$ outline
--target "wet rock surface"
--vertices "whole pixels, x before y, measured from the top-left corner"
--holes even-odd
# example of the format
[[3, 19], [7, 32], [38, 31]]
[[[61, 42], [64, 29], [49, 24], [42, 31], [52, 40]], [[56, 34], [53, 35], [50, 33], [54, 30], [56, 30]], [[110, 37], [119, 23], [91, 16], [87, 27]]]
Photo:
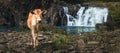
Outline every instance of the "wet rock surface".
[[[48, 37], [49, 39], [51, 35], [54, 35], [50, 33], [44, 33], [40, 34], [41, 36], [43, 34], [44, 36], [45, 37], [41, 40], [39, 40], [39, 44], [36, 48], [36, 49], [32, 47], [34, 46], [30, 45], [32, 38], [31, 37], [31, 33], [27, 32], [18, 32], [12, 31], [14, 32], [0, 32], [0, 53], [75, 53], [79, 51], [75, 50], [75, 45], [70, 45], [68, 48], [64, 49], [55, 49], [57, 48], [53, 42], [48, 40]], [[38, 37], [40, 39], [41, 37], [42, 36]]]
[[[4, 45], [1, 47], [0, 46], [0, 51], [2, 47], [2, 49], [1, 53], [2, 51], [5, 52], [18, 52], [25, 51], [27, 49], [28, 45], [25, 43], [29, 43], [31, 38], [29, 34], [27, 32], [24, 36], [24, 34], [20, 32], [0, 32], [0, 38], [1, 42], [0, 40], [0, 45]], [[5, 50], [4, 51], [4, 49], [5, 49]]]
[[41, 38], [43, 39], [39, 40], [39, 45], [35, 48], [37, 49], [33, 48], [33, 46], [31, 44], [32, 39], [31, 34], [30, 32], [17, 32], [15, 31], [11, 32], [0, 32], [0, 53], [42, 53], [40, 52], [45, 53], [48, 51], [51, 53], [53, 53], [49, 51], [52, 51], [53, 46], [51, 45], [53, 45], [52, 42], [47, 40], [47, 38], [48, 36], [41, 37], [37, 37], [40, 39]]
[[[35, 48], [32, 47], [34, 46], [30, 45], [32, 39], [31, 37], [31, 33], [29, 32], [18, 32], [14, 31], [10, 32], [0, 32], [0, 53], [110, 53], [108, 52], [115, 53], [119, 53], [120, 46], [119, 44], [120, 30], [116, 30], [116, 31], [102, 33], [101, 35], [101, 33], [99, 34], [93, 33], [95, 34], [90, 33], [86, 34], [83, 34], [83, 36], [87, 36], [88, 37], [84, 39], [78, 38], [76, 41], [68, 43], [66, 48], [66, 45], [65, 47], [61, 49], [57, 47], [53, 41], [49, 40], [49, 38], [52, 38], [50, 37], [58, 34], [54, 34], [50, 32], [43, 32], [39, 33], [40, 37], [38, 37], [39, 39], [42, 38], [44, 39], [39, 40], [39, 45]], [[42, 34], [45, 37], [41, 37]], [[75, 37], [79, 37], [81, 36], [77, 36]]]

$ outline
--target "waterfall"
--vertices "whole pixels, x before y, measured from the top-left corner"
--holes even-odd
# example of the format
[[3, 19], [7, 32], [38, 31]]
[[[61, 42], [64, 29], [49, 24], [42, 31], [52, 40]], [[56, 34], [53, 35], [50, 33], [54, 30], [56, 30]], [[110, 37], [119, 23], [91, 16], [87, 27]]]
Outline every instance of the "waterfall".
[[70, 13], [68, 7], [63, 7], [64, 11], [64, 13], [67, 17], [67, 29], [66, 29], [68, 33], [72, 33], [70, 32], [73, 31], [76, 33], [77, 31], [77, 33], [84, 32], [91, 32], [96, 30], [95, 27], [95, 25], [99, 23], [103, 23], [107, 21], [108, 11], [108, 9], [107, 8], [93, 7], [80, 7], [76, 14], [76, 16], [74, 16], [70, 14], [68, 13]]
[[94, 26], [98, 23], [102, 23], [107, 21], [108, 9], [106, 8], [92, 7], [88, 7], [86, 10], [86, 7], [80, 7], [80, 8], [76, 14], [77, 14], [74, 18], [73, 16], [69, 14], [68, 7], [63, 7], [64, 11], [64, 13], [67, 17], [67, 26], [76, 26], [89, 27], [96, 27]]

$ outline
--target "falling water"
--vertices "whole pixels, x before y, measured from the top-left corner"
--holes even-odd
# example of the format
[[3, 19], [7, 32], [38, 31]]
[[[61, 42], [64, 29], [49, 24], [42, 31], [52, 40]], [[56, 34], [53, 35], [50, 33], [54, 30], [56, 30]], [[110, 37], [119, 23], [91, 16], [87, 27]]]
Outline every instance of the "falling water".
[[[107, 21], [108, 9], [107, 8], [93, 7], [87, 7], [89, 8], [84, 7], [80, 7], [80, 8], [76, 14], [76, 16], [73, 16], [69, 14], [69, 12], [68, 7], [63, 7], [64, 11], [64, 13], [67, 17], [67, 27], [71, 27], [72, 28], [67, 28], [67, 31], [75, 31], [75, 30], [76, 28], [77, 30], [76, 31], [78, 32], [90, 32], [95, 30], [95, 25], [99, 23], [103, 23]], [[74, 27], [75, 29], [73, 30]]]

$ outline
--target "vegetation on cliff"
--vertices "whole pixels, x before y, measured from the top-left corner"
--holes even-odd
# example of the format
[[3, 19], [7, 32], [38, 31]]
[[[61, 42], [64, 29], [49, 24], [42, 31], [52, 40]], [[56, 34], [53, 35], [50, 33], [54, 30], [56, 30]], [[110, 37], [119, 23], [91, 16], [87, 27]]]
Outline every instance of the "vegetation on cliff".
[[[69, 0], [71, 1], [65, 0], [34, 0], [36, 1], [32, 0], [27, 1], [29, 0], [18, 0], [20, 1], [14, 0], [1, 0], [0, 3], [0, 7], [1, 5], [0, 10], [1, 8], [0, 13], [0, 20], [1, 18], [0, 23], [0, 25], [3, 26], [5, 25], [14, 27], [15, 26], [19, 26], [23, 28], [26, 28], [26, 22], [27, 16], [29, 11], [35, 8], [39, 8], [49, 10], [53, 9], [50, 7], [58, 7], [59, 9], [60, 5], [69, 5], [74, 4], [72, 5], [78, 4], [90, 6], [101, 7], [107, 7], [109, 10], [109, 16], [112, 17], [112, 18], [115, 22], [113, 26], [115, 26], [115, 28], [119, 28], [119, 24], [120, 22], [119, 23], [120, 18], [119, 20], [120, 15], [119, 17], [120, 12], [119, 8], [120, 4], [119, 0], [110, 1], [106, 0], [100, 1], [102, 0], [98, 1], [100, 0]], [[52, 14], [55, 14], [53, 11]], [[56, 10], [55, 10], [56, 12], [58, 11]], [[113, 2], [116, 1], [118, 2]], [[49, 14], [51, 14], [50, 12]], [[51, 24], [53, 24], [52, 22]]]

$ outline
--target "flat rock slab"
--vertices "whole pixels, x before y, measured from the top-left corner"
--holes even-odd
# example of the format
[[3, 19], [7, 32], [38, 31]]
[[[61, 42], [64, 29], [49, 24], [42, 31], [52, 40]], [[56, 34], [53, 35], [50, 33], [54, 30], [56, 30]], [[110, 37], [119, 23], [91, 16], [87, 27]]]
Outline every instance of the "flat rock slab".
[[92, 45], [96, 45], [100, 43], [99, 42], [95, 41], [90, 41], [86, 44]]

